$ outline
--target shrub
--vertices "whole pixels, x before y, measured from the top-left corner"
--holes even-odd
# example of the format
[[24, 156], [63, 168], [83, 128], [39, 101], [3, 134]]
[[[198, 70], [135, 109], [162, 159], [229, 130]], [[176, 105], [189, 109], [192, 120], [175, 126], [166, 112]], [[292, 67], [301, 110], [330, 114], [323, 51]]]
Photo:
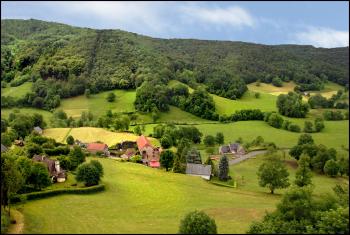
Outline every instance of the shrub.
[[313, 126], [312, 122], [308, 121], [305, 121], [304, 124], [304, 132], [308, 133], [312, 133], [313, 131]]
[[340, 169], [340, 168], [336, 161], [332, 159], [331, 159], [329, 160], [328, 160], [324, 166], [324, 170], [323, 168], [324, 173], [332, 177], [336, 177], [337, 176]]
[[323, 119], [319, 118], [316, 118], [314, 122], [315, 127], [315, 131], [318, 132], [320, 132], [323, 128], [324, 130], [325, 125], [324, 124]]
[[104, 173], [102, 164], [98, 161], [96, 160], [91, 160], [90, 163], [91, 164], [98, 170], [100, 177], [103, 177]]
[[99, 183], [100, 179], [100, 175], [99, 171], [93, 164], [89, 163], [84, 163], [80, 165], [79, 165], [77, 169], [77, 171], [76, 180], [79, 182], [84, 182], [85, 186], [89, 186], [96, 185]]
[[207, 146], [214, 146], [215, 144], [215, 140], [214, 136], [210, 135], [209, 135], [205, 136], [205, 137], [203, 141], [206, 147]]
[[272, 80], [272, 84], [277, 87], [282, 87], [283, 86], [283, 82], [282, 82], [281, 78], [277, 77], [274, 77]]
[[140, 155], [135, 155], [131, 157], [130, 160], [131, 162], [138, 163], [142, 162], [142, 159]]
[[70, 135], [69, 135], [66, 140], [66, 143], [69, 145], [73, 145], [74, 143], [74, 138]]
[[283, 118], [279, 115], [277, 113], [273, 113], [269, 116], [268, 121], [268, 123], [269, 125], [274, 127], [277, 128], [281, 128], [283, 123]]
[[171, 147], [173, 143], [172, 142], [171, 136], [170, 138], [168, 135], [164, 135], [160, 140], [161, 145], [163, 148], [167, 148]]
[[108, 93], [107, 97], [107, 101], [110, 102], [111, 102], [115, 101], [116, 95], [112, 92], [110, 93]]
[[231, 119], [233, 121], [238, 121], [255, 120], [263, 120], [264, 118], [264, 113], [259, 109], [249, 109], [245, 110], [239, 110], [234, 112], [236, 113], [232, 114]]
[[189, 213], [181, 220], [180, 224], [179, 233], [182, 234], [217, 234], [217, 229], [216, 225], [215, 220], [209, 217], [208, 215], [201, 211], [194, 211]]
[[168, 171], [168, 169], [173, 167], [173, 164], [175, 155], [172, 151], [168, 150], [166, 150], [162, 152], [160, 156], [160, 163], [162, 167], [166, 168], [166, 171]]

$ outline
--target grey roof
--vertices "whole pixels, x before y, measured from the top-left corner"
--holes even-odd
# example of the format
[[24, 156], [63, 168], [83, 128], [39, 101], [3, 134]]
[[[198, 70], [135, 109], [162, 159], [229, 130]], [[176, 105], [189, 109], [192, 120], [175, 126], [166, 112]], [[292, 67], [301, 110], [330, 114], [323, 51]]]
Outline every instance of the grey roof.
[[238, 144], [240, 143], [234, 143], [229, 145], [231, 151], [235, 151], [235, 153], [238, 149], [240, 145]]
[[211, 174], [211, 165], [205, 165], [199, 164], [187, 163], [186, 168], [186, 174], [201, 175], [210, 176]]
[[42, 131], [42, 129], [38, 126], [37, 126], [33, 128], [35, 129], [33, 130], [38, 131]]
[[1, 145], [1, 153], [7, 151], [8, 148], [2, 144]]
[[227, 145], [223, 145], [225, 146], [220, 146], [219, 151], [220, 152], [225, 153], [229, 153], [230, 151], [230, 147]]

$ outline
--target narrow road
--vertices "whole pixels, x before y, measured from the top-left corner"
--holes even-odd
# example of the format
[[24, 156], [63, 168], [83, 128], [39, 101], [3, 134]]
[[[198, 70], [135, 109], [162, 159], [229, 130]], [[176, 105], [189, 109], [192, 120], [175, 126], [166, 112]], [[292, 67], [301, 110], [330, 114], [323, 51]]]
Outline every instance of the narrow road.
[[253, 157], [260, 154], [264, 154], [267, 150], [256, 150], [258, 151], [253, 151], [241, 156], [231, 160], [229, 162], [230, 165], [233, 165], [245, 160]]
[[[259, 150], [255, 151], [252, 151], [240, 157], [238, 157], [235, 159], [229, 160], [229, 164], [232, 165], [236, 164], [240, 162], [253, 157], [257, 155], [263, 154], [268, 150]], [[280, 150], [286, 151], [285, 152], [289, 150], [289, 148], [281, 148]]]

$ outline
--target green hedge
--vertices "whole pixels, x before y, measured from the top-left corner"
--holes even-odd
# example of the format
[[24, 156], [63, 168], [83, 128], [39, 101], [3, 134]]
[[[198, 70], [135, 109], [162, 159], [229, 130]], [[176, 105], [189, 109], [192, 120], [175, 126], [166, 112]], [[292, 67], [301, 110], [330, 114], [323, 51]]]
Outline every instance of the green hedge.
[[30, 200], [42, 198], [63, 194], [88, 194], [103, 191], [105, 190], [105, 186], [104, 184], [100, 184], [100, 185], [93, 186], [85, 188], [76, 188], [58, 189], [47, 191], [34, 192], [25, 194], [18, 195], [14, 196], [11, 200], [11, 202], [15, 203], [16, 202], [22, 202], [26, 200]]

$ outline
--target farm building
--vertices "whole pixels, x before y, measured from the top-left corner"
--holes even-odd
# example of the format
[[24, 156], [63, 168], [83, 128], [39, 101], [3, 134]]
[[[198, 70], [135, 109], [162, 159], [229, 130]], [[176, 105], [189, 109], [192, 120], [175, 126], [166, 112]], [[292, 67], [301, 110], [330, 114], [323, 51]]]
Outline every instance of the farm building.
[[187, 163], [186, 168], [186, 174], [194, 176], [199, 176], [207, 180], [210, 180], [211, 174], [211, 165], [195, 164], [191, 163]]
[[233, 154], [237, 154], [241, 155], [245, 154], [245, 151], [243, 147], [238, 143], [230, 143], [232, 144], [220, 146], [219, 149], [219, 153], [222, 154], [229, 154], [229, 153]]
[[34, 155], [34, 156], [32, 159], [33, 161], [40, 162], [44, 163], [47, 167], [51, 178], [53, 182], [63, 182], [65, 181], [67, 177], [66, 172], [65, 170], [60, 169], [60, 166], [59, 161], [57, 161], [50, 159], [45, 156], [38, 155]]
[[135, 155], [135, 149], [133, 148], [128, 148], [122, 156], [121, 154], [121, 158], [129, 160], [131, 157]]
[[159, 168], [158, 167], [160, 166], [159, 162], [161, 149], [158, 147], [156, 147], [152, 146], [148, 139], [144, 136], [142, 135], [137, 139], [137, 143], [138, 149], [142, 158], [143, 165], [144, 164], [153, 167]]
[[6, 152], [8, 149], [5, 145], [1, 144], [1, 153]]
[[34, 131], [39, 134], [42, 135], [43, 132], [42, 128], [41, 128], [38, 126], [37, 126], [33, 128], [33, 132]]
[[75, 145], [77, 145], [82, 148], [86, 148], [87, 146], [87, 144], [82, 142], [79, 140], [75, 140], [74, 144], [75, 142]]
[[100, 153], [104, 154], [105, 156], [109, 156], [108, 146], [106, 144], [102, 143], [89, 143], [87, 146], [87, 151], [93, 154]]

